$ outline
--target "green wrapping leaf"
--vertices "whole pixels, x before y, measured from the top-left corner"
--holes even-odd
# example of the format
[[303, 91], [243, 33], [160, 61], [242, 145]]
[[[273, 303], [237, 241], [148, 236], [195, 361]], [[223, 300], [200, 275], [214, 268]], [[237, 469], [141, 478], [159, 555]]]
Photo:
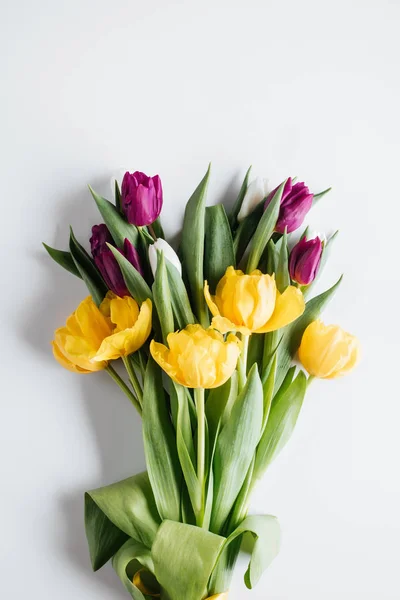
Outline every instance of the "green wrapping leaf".
[[304, 296], [307, 297], [310, 295], [320, 278], [331, 252], [333, 244], [339, 233], [338, 229], [333, 234], [327, 241], [323, 246], [323, 250], [322, 252], [320, 264], [315, 278], [313, 282], [309, 285], [302, 288]]
[[262, 381], [263, 383], [263, 395], [264, 399], [263, 420], [261, 434], [262, 435], [265, 429], [269, 416], [272, 403], [273, 395], [275, 387], [275, 380], [277, 368], [277, 358], [276, 353], [270, 362], [270, 364], [265, 371]]
[[133, 298], [140, 304], [144, 302], [148, 298], [152, 299], [152, 293], [146, 282], [141, 275], [125, 257], [115, 248], [111, 245], [107, 244], [119, 264], [126, 285]]
[[55, 262], [68, 271], [79, 278], [83, 279], [81, 275], [77, 268], [70, 252], [58, 250], [47, 245], [48, 244], [43, 243], [44, 247], [50, 256]]
[[205, 256], [204, 267], [204, 277], [208, 281], [211, 291], [214, 292], [219, 281], [223, 276], [227, 268], [235, 265], [235, 257], [232, 236], [227, 216], [223, 204], [218, 205], [206, 208]]
[[168, 598], [175, 600], [201, 600], [208, 596], [208, 582], [218, 556], [225, 542], [224, 538], [198, 527], [166, 520], [162, 524], [158, 531], [152, 550], [152, 556], [154, 563], [154, 571], [158, 581], [167, 594]]
[[206, 194], [210, 172], [210, 166], [206, 174], [187, 203], [185, 213], [182, 233], [181, 250], [183, 271], [188, 282], [190, 293], [195, 313], [201, 324], [206, 328], [209, 324], [208, 312], [203, 292], [204, 278], [203, 273], [204, 251], [205, 223], [205, 206]]
[[161, 222], [160, 217], [159, 217], [152, 223], [152, 227], [155, 234], [157, 238], [160, 238], [165, 239], [165, 236], [163, 228]]
[[219, 482], [214, 491], [214, 503], [210, 529], [214, 532], [220, 532], [229, 514], [242, 486], [254, 454], [260, 435], [263, 412], [263, 394], [261, 381], [255, 364], [249, 373], [246, 385], [233, 406], [230, 417], [218, 436], [214, 464], [214, 472], [215, 482]]
[[133, 584], [133, 580], [135, 573], [143, 567], [153, 572], [154, 568], [150, 550], [140, 543], [130, 538], [119, 550], [114, 557], [112, 563], [114, 569], [120, 578], [126, 589], [134, 600], [146, 600], [147, 597]]
[[313, 199], [313, 206], [321, 199], [333, 189], [330, 187], [317, 194], [314, 194]]
[[70, 231], [70, 240], [69, 245], [72, 258], [96, 305], [99, 306], [107, 293], [108, 289], [104, 282], [93, 261], [86, 251], [75, 238], [73, 231], [71, 226]]
[[89, 189], [106, 224], [117, 246], [122, 250], [126, 237], [136, 248], [139, 240], [137, 228], [133, 225], [129, 224], [120, 213], [117, 207], [107, 200], [99, 195], [89, 186]]
[[263, 252], [271, 237], [274, 231], [279, 214], [281, 199], [286, 181], [283, 182], [274, 195], [272, 199], [262, 216], [259, 222], [253, 238], [250, 245], [250, 253], [247, 266], [247, 272], [251, 272], [257, 268]]
[[149, 477], [158, 511], [162, 519], [180, 520], [180, 495], [182, 479], [174, 432], [169, 415], [162, 380], [162, 372], [151, 357], [148, 362], [144, 382], [143, 423], [143, 429], [144, 447]]
[[[91, 559], [94, 570], [99, 569], [112, 555], [125, 540], [128, 535], [151, 549], [160, 521], [148, 475], [144, 472], [114, 484], [87, 492], [85, 496], [85, 525]], [[120, 534], [116, 533], [115, 528], [120, 529]]]
[[[265, 261], [265, 272], [271, 275], [277, 272], [279, 264], [279, 252], [277, 248], [272, 239], [268, 243], [261, 262], [264, 263]], [[260, 264], [261, 269], [263, 272], [264, 264]], [[266, 261], [263, 260], [266, 253]]]
[[261, 477], [269, 465], [284, 447], [291, 436], [297, 421], [303, 402], [307, 386], [307, 381], [304, 373], [301, 371], [285, 392], [278, 397], [280, 398], [273, 402], [265, 429], [257, 449], [254, 476], [256, 479]]
[[234, 236], [234, 250], [236, 258], [236, 264], [240, 263], [247, 248], [254, 235], [264, 211], [264, 201], [262, 201], [255, 209], [252, 213], [247, 216], [240, 224]]
[[289, 260], [287, 241], [287, 234], [285, 230], [284, 235], [280, 238], [275, 247], [278, 254], [278, 261], [276, 267], [276, 284], [278, 289], [280, 293], [283, 293], [290, 284], [291, 283], [290, 278], [288, 264], [288, 258]]
[[121, 214], [122, 212], [122, 206], [121, 193], [118, 182], [119, 181], [115, 180], [115, 205], [117, 209]]
[[236, 228], [237, 222], [237, 216], [239, 213], [246, 193], [248, 186], [248, 182], [252, 166], [250, 166], [247, 171], [241, 187], [237, 198], [232, 209], [229, 219], [229, 223], [232, 230]]
[[300, 345], [302, 336], [306, 328], [310, 323], [318, 318], [322, 310], [326, 306], [341, 283], [342, 277], [340, 277], [336, 284], [323, 293], [308, 301], [306, 305], [305, 311], [301, 317], [285, 328], [283, 336], [279, 346], [278, 363], [278, 367], [276, 379], [276, 389], [278, 389], [283, 380]]
[[229, 420], [232, 409], [237, 398], [238, 388], [238, 378], [237, 371], [234, 371], [231, 377], [226, 383], [219, 387], [210, 390], [205, 407], [206, 416], [208, 424], [211, 444], [215, 438], [218, 427], [223, 427], [227, 422]]
[[176, 326], [178, 329], [182, 329], [186, 327], [186, 325], [195, 323], [195, 319], [192, 311], [186, 289], [181, 276], [177, 269], [170, 261], [166, 260], [166, 268], [168, 277], [171, 300]]
[[165, 344], [167, 339], [168, 334], [174, 331], [174, 317], [171, 298], [170, 289], [163, 251], [157, 251], [157, 268], [154, 283], [152, 287], [154, 302], [160, 322], [163, 337]]
[[250, 336], [248, 352], [247, 367], [247, 371], [256, 363], [259, 369], [260, 374], [261, 373], [263, 356], [264, 342], [264, 334], [258, 334]]

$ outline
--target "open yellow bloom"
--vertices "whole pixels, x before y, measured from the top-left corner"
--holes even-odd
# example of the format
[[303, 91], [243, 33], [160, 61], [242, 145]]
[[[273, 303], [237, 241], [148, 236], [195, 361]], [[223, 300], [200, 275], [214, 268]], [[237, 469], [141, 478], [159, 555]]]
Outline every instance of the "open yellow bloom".
[[289, 285], [281, 295], [277, 289], [274, 276], [267, 275], [256, 269], [249, 276], [231, 266], [230, 266], [218, 284], [215, 296], [211, 296], [207, 281], [205, 282], [204, 291], [206, 301], [213, 316], [212, 326], [224, 334], [230, 331], [239, 331], [246, 335], [253, 333], [265, 333], [279, 329], [295, 320], [304, 312], [305, 306], [304, 298], [299, 289]]
[[92, 361], [104, 339], [112, 333], [112, 328], [110, 322], [102, 313], [89, 296], [81, 302], [73, 314], [67, 319], [65, 327], [60, 328], [55, 331], [55, 338], [52, 343], [54, 356], [59, 363], [68, 370], [79, 373], [88, 373], [101, 370], [107, 366], [107, 362], [103, 361], [97, 362]]
[[96, 363], [104, 361], [114, 360], [126, 356], [135, 352], [144, 344], [150, 334], [152, 326], [152, 303], [150, 299], [143, 302], [140, 308], [137, 303], [132, 297], [126, 296], [122, 298], [117, 296], [110, 291], [100, 306], [101, 312], [110, 324], [111, 330], [111, 334], [103, 339], [101, 344], [92, 360]]
[[195, 388], [214, 388], [220, 386], [228, 380], [235, 369], [240, 352], [240, 341], [235, 335], [229, 334], [225, 342], [222, 334], [210, 328], [206, 330], [199, 325], [188, 325], [185, 329], [168, 335], [167, 340], [169, 348], [163, 344], [152, 341], [150, 345], [150, 350], [154, 359], [173, 380], [186, 387]]
[[355, 368], [359, 360], [360, 354], [360, 345], [358, 339], [354, 336], [346, 332], [338, 326], [334, 325], [324, 325], [321, 320], [316, 320], [309, 325], [304, 332], [299, 350], [299, 358], [302, 364], [309, 374], [318, 378], [331, 379], [345, 375]]

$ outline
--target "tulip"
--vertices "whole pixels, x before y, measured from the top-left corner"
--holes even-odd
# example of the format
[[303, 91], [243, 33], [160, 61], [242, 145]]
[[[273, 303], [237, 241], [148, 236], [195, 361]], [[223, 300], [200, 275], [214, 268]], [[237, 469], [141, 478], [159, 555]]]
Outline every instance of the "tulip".
[[309, 325], [304, 332], [299, 350], [299, 358], [306, 371], [312, 376], [325, 379], [331, 379], [345, 375], [354, 369], [358, 362], [360, 357], [360, 345], [358, 339], [354, 336], [346, 332], [338, 326], [334, 325], [324, 325], [320, 320], [316, 320]]
[[264, 333], [277, 330], [295, 320], [304, 312], [305, 304], [303, 295], [299, 289], [293, 286], [288, 286], [282, 294], [277, 289], [274, 276], [266, 275], [257, 270], [248, 275], [230, 266], [223, 277], [218, 283], [215, 296], [211, 296], [207, 282], [205, 282], [204, 291], [207, 304], [213, 316], [212, 325], [222, 333], [230, 331], [239, 331], [246, 335], [253, 333]]
[[267, 197], [269, 192], [269, 181], [258, 176], [255, 180], [250, 183], [248, 187], [242, 203], [241, 208], [239, 212], [237, 217], [237, 221], [240, 222], [250, 214], [252, 213], [259, 203]]
[[[130, 295], [126, 285], [117, 261], [107, 244], [109, 243], [114, 245], [114, 241], [106, 225], [100, 224], [92, 227], [92, 236], [90, 240], [92, 254], [94, 261], [109, 289], [119, 296], [122, 297]], [[139, 255], [137, 251], [128, 239], [125, 238], [123, 252], [121, 252], [134, 267], [143, 275], [143, 272], [141, 267]]]
[[219, 387], [229, 379], [235, 370], [240, 351], [240, 341], [235, 335], [229, 334], [225, 342], [222, 334], [210, 328], [206, 330], [197, 325], [188, 325], [185, 329], [175, 333], [170, 333], [167, 337], [168, 347], [153, 340], [150, 345], [150, 350], [154, 359], [169, 376], [176, 382], [186, 387], [206, 389]]
[[[280, 210], [278, 219], [275, 228], [277, 232], [284, 233], [286, 228], [288, 233], [292, 232], [298, 228], [303, 222], [305, 217], [311, 208], [313, 199], [313, 195], [305, 184], [300, 182], [292, 184], [292, 179], [289, 177], [286, 182], [284, 188], [280, 205]], [[265, 203], [265, 210], [273, 198], [278, 188], [277, 188], [270, 193]]]
[[308, 240], [304, 236], [293, 248], [290, 254], [289, 263], [289, 270], [291, 279], [301, 285], [308, 285], [314, 281], [318, 271], [322, 255], [323, 247], [321, 239], [317, 237]]
[[100, 306], [100, 310], [102, 314], [111, 324], [111, 334], [104, 338], [101, 344], [92, 360], [95, 364], [104, 361], [115, 360], [119, 358], [125, 357], [137, 351], [145, 342], [150, 334], [152, 327], [152, 303], [150, 298], [143, 302], [140, 308], [137, 303], [132, 297], [128, 296], [121, 298], [109, 291]]
[[106, 360], [102, 361], [92, 362], [104, 339], [112, 333], [112, 327], [109, 321], [103, 314], [95, 304], [90, 296], [81, 302], [75, 312], [67, 319], [65, 327], [60, 328], [55, 331], [55, 338], [52, 344], [54, 357], [62, 366], [71, 371], [81, 373], [88, 373], [104, 369], [107, 365]]
[[133, 173], [126, 172], [123, 179], [121, 189], [121, 195], [122, 209], [129, 223], [139, 226], [151, 225], [158, 217], [161, 211], [163, 202], [163, 195], [161, 181], [158, 175], [150, 177], [141, 172], [137, 171]]
[[152, 272], [155, 277], [157, 266], [157, 251], [163, 251], [164, 256], [169, 262], [173, 264], [181, 275], [182, 271], [181, 263], [176, 253], [172, 247], [163, 239], [159, 238], [155, 243], [149, 246], [149, 260]]

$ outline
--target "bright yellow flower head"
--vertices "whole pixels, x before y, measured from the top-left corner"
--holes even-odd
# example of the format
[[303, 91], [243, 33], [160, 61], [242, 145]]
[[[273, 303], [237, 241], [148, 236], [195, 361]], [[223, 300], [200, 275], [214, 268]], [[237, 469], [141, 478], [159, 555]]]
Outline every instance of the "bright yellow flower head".
[[122, 298], [115, 295], [110, 291], [100, 306], [101, 312], [110, 324], [112, 334], [104, 338], [96, 354], [92, 359], [95, 363], [105, 361], [114, 360], [126, 356], [135, 352], [144, 344], [150, 334], [152, 326], [152, 303], [149, 298], [141, 305], [140, 310], [137, 303], [133, 298], [126, 296]]
[[101, 370], [107, 366], [107, 362], [102, 361], [98, 362], [92, 362], [92, 361], [104, 339], [112, 333], [112, 328], [109, 322], [95, 304], [90, 296], [81, 302], [73, 314], [67, 319], [65, 327], [60, 328], [55, 331], [55, 338], [52, 343], [54, 356], [61, 365], [71, 371], [81, 373], [88, 373]]
[[186, 387], [195, 388], [214, 388], [220, 386], [228, 380], [235, 369], [240, 352], [240, 341], [235, 335], [229, 334], [225, 342], [222, 334], [210, 328], [206, 330], [199, 325], [188, 325], [185, 329], [168, 335], [167, 340], [169, 348], [163, 344], [152, 341], [149, 349], [154, 359], [173, 380]]
[[299, 289], [289, 285], [281, 295], [277, 289], [274, 276], [266, 275], [257, 270], [248, 275], [230, 266], [218, 284], [215, 296], [211, 297], [207, 281], [205, 282], [204, 291], [207, 304], [213, 316], [212, 326], [224, 333], [231, 331], [239, 331], [246, 335], [253, 333], [264, 333], [276, 330], [281, 328], [298, 318], [304, 311], [305, 305], [304, 298]]
[[360, 354], [360, 345], [358, 339], [354, 336], [346, 332], [338, 326], [334, 325], [324, 325], [320, 319], [311, 323], [304, 332], [299, 350], [299, 358], [304, 367], [310, 375], [320, 378], [331, 379], [345, 375], [355, 368], [359, 360]]

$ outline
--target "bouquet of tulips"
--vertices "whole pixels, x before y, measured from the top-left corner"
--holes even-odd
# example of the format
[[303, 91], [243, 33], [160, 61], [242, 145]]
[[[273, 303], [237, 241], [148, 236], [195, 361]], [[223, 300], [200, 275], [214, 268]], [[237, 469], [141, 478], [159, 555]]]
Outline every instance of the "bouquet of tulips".
[[[305, 184], [289, 178], [274, 190], [268, 190], [266, 180], [258, 179], [249, 184], [249, 168], [234, 206], [228, 212], [222, 204], [205, 207], [209, 169], [187, 203], [178, 253], [167, 243], [160, 220], [163, 198], [161, 179], [138, 172], [124, 174], [121, 187], [116, 180], [113, 203], [90, 190], [105, 223], [92, 227], [91, 256], [70, 231], [69, 252], [45, 246], [52, 259], [85, 282], [90, 294], [54, 334], [53, 349], [56, 360], [70, 371], [84, 374], [105, 371], [121, 388], [141, 416], [147, 471], [85, 494], [85, 526], [94, 571], [110, 561], [133, 600], [159, 597], [164, 600], [226, 599], [243, 535], [253, 539], [251, 558], [243, 580], [252, 589], [279, 551], [280, 529], [276, 516], [247, 514], [253, 488], [291, 436], [312, 378], [332, 379], [348, 373], [359, 360], [359, 341], [336, 325], [323, 325], [318, 316], [341, 282], [313, 297], [312, 289], [325, 264], [335, 235], [328, 239], [302, 232], [296, 244], [292, 238], [315, 203], [330, 190], [313, 195]], [[297, 355], [303, 368], [292, 364]]]

